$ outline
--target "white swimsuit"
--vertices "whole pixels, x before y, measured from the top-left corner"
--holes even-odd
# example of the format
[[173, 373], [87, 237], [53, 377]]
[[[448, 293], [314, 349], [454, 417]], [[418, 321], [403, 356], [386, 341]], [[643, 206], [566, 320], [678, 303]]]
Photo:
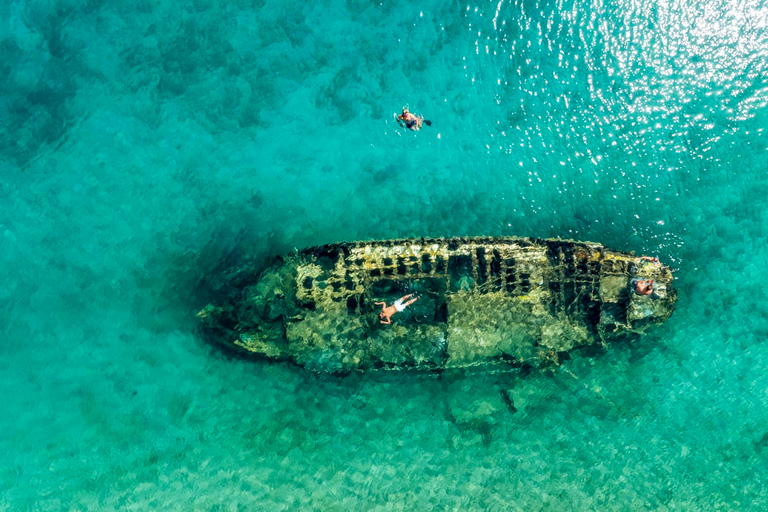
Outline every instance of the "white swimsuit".
[[402, 312], [405, 308], [406, 307], [399, 298], [398, 301], [397, 299], [393, 304], [393, 305], [398, 312]]

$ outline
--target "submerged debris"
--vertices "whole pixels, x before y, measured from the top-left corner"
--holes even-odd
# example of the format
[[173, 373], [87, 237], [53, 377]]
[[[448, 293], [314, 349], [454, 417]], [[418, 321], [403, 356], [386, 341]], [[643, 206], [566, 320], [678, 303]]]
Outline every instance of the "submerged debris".
[[[271, 358], [288, 359], [313, 370], [335, 372], [374, 368], [400, 369], [405, 368], [432, 369], [492, 365], [537, 367], [558, 362], [570, 349], [604, 343], [617, 335], [642, 332], [651, 325], [662, 323], [672, 314], [677, 297], [670, 268], [592, 243], [562, 240], [500, 237], [486, 238], [415, 239], [330, 244], [311, 248], [278, 259], [256, 279], [233, 287], [224, 304], [207, 306], [198, 314], [207, 330], [227, 346]], [[393, 325], [379, 325], [377, 301], [391, 303], [406, 293], [422, 294], [418, 301], [393, 318]], [[655, 280], [654, 294], [642, 296], [631, 290], [631, 281], [638, 278]]]

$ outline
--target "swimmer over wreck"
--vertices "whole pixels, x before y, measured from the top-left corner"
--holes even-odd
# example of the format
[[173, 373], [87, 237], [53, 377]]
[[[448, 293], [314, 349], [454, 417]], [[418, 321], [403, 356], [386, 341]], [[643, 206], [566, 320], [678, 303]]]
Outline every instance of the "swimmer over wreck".
[[[371, 369], [443, 369], [481, 366], [538, 367], [555, 364], [568, 352], [582, 347], [601, 345], [621, 335], [638, 334], [671, 317], [677, 297], [670, 268], [652, 258], [611, 250], [597, 243], [552, 239], [488, 237], [484, 238], [409, 239], [331, 244], [301, 250], [277, 259], [257, 270], [245, 267], [231, 270], [232, 279], [220, 303], [208, 305], [198, 314], [208, 335], [230, 348], [275, 359], [289, 360], [314, 371], [337, 372]], [[392, 312], [390, 323], [382, 322], [382, 311]]]

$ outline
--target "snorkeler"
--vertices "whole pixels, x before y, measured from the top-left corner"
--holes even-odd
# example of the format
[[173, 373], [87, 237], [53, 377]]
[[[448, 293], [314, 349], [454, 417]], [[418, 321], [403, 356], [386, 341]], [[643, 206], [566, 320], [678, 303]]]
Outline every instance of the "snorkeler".
[[395, 117], [399, 125], [408, 129], [416, 131], [420, 130], [420, 129], [424, 123], [428, 126], [431, 126], [431, 121], [425, 120], [422, 115], [417, 116], [409, 112], [408, 106], [404, 106], [402, 112], [403, 113]]
[[378, 315], [382, 324], [391, 324], [391, 317], [398, 312], [402, 312], [405, 308], [418, 300], [420, 296], [416, 296], [412, 293], [402, 297], [394, 302], [392, 306], [386, 306], [386, 302], [375, 302], [376, 305], [382, 305], [382, 310]]

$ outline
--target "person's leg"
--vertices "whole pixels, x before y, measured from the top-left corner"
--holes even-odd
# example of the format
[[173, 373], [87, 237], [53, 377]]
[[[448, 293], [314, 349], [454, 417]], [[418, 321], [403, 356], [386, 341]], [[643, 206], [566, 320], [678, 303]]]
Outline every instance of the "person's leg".
[[403, 306], [406, 307], [412, 304], [418, 300], [418, 297], [415, 297], [403, 303]]

